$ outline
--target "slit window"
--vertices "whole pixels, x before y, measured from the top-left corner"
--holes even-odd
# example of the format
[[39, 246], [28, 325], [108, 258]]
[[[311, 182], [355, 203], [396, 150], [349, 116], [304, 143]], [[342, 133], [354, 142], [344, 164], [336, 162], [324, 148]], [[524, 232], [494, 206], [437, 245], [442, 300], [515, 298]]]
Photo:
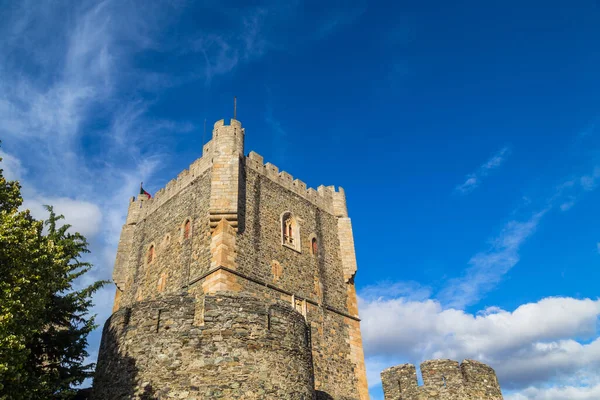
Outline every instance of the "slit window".
[[191, 231], [191, 222], [189, 219], [185, 221], [184, 228], [184, 239], [188, 239], [190, 237]]
[[149, 249], [148, 248], [147, 259], [147, 263], [149, 264], [154, 260], [155, 254], [155, 250], [154, 245], [151, 245]]

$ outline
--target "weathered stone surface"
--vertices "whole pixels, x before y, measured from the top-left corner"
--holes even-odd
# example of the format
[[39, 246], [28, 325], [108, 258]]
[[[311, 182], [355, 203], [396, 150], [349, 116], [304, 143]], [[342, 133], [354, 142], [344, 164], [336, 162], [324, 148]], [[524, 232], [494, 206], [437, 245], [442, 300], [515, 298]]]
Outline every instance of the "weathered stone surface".
[[[189, 399], [285, 399], [312, 400], [314, 393], [313, 372], [309, 329], [303, 317], [288, 304], [280, 302], [268, 305], [253, 296], [222, 294], [197, 299], [187, 294], [165, 296], [160, 299], [138, 302], [113, 314], [105, 324], [92, 399], [151, 399], [160, 398]], [[194, 316], [201, 306], [204, 312], [203, 324], [195, 325]]]
[[405, 364], [386, 369], [381, 374], [385, 400], [499, 400], [503, 399], [500, 387], [494, 371], [488, 366], [475, 360], [465, 360], [460, 364], [452, 360], [429, 360], [420, 365], [423, 381], [423, 386], [418, 386], [416, 370], [415, 365]]

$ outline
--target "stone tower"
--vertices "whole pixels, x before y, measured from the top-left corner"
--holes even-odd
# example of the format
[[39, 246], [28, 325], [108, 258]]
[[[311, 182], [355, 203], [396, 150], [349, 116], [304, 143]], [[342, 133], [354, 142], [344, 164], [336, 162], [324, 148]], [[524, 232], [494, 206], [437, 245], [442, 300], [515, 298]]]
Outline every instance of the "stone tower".
[[452, 360], [441, 359], [425, 361], [420, 366], [424, 386], [418, 386], [416, 370], [415, 366], [411, 364], [404, 364], [386, 369], [381, 374], [383, 388], [385, 400], [427, 400], [431, 399], [440, 400], [503, 400], [502, 394], [494, 369], [480, 362], [472, 360], [465, 360], [460, 364]]
[[269, 163], [256, 153], [244, 154], [244, 128], [233, 118], [228, 126], [221, 120], [215, 123], [212, 138], [202, 149], [202, 156], [151, 198], [131, 198], [127, 218], [121, 234], [113, 275], [117, 287], [113, 313], [104, 326], [92, 396], [94, 400], [135, 399], [288, 399], [367, 400], [368, 392], [354, 281], [357, 268], [351, 226], [343, 190], [322, 186], [315, 190]]

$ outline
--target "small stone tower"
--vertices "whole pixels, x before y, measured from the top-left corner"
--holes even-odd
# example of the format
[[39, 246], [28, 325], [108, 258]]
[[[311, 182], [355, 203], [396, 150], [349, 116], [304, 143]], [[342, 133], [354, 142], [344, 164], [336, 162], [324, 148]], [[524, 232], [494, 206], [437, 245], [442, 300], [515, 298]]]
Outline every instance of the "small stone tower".
[[127, 218], [121, 234], [113, 276], [117, 288], [113, 313], [104, 326], [92, 396], [93, 400], [136, 399], [269, 399], [368, 400], [368, 390], [354, 281], [357, 270], [352, 232], [343, 190], [322, 186], [315, 190], [269, 163], [256, 153], [244, 154], [244, 128], [233, 118], [228, 126], [222, 120], [215, 123], [212, 138], [202, 149], [202, 156], [149, 200], [143, 196], [131, 199]]
[[427, 400], [431, 399], [442, 400], [503, 400], [499, 384], [493, 369], [482, 363], [472, 360], [465, 360], [460, 364], [454, 360], [427, 360], [420, 365], [423, 381], [423, 386], [418, 386], [416, 370], [415, 366], [411, 364], [404, 364], [386, 369], [381, 374], [383, 388], [385, 400]]

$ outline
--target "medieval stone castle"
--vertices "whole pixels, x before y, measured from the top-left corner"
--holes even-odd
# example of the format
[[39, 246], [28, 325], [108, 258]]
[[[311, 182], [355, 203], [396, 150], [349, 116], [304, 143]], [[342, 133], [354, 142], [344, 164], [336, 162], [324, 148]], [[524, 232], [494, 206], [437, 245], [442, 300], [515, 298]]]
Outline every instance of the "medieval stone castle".
[[[354, 280], [357, 269], [351, 225], [342, 188], [321, 186], [316, 190], [269, 163], [253, 151], [244, 156], [244, 128], [233, 118], [227, 126], [223, 120], [215, 122], [212, 139], [204, 146], [201, 157], [151, 198], [142, 195], [131, 199], [126, 222], [122, 230], [113, 275], [117, 287], [113, 313], [104, 326], [92, 396], [93, 400], [134, 399], [234, 399], [365, 400], [369, 398]], [[382, 375], [386, 400], [449, 399], [503, 399], [493, 370], [480, 362], [466, 361], [460, 364], [447, 360], [436, 360], [421, 364], [424, 386], [418, 387], [415, 366], [404, 365], [385, 370]]]

